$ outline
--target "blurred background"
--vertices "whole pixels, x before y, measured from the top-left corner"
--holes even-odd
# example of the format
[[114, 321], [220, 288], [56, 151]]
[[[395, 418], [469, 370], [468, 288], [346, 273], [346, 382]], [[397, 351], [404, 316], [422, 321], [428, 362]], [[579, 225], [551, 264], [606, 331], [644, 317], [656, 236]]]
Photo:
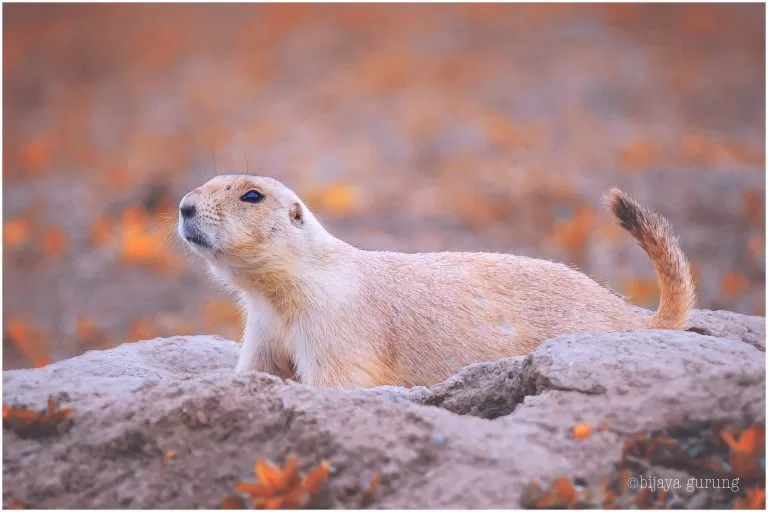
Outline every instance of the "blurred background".
[[702, 307], [765, 315], [765, 17], [763, 5], [150, 5], [3, 5], [3, 365], [6, 369], [41, 365], [90, 350], [158, 336], [211, 333], [237, 340], [240, 320], [230, 297], [209, 282], [202, 264], [188, 256], [174, 234], [178, 199], [219, 171], [249, 172], [277, 178], [299, 193], [334, 235], [363, 248], [408, 251], [466, 250], [511, 252], [566, 262], [603, 281], [641, 305], [656, 308], [657, 281], [647, 256], [598, 207], [599, 196], [613, 184], [669, 216], [694, 267]]

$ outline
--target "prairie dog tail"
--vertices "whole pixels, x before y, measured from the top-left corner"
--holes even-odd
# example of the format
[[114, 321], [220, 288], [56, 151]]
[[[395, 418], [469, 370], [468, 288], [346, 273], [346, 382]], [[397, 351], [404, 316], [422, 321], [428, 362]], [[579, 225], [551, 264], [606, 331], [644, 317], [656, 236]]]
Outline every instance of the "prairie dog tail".
[[660, 301], [658, 309], [649, 319], [648, 327], [658, 329], [682, 329], [691, 311], [695, 305], [695, 289], [688, 262], [680, 247], [677, 239], [668, 220], [655, 212], [645, 208], [617, 188], [612, 188], [603, 196], [603, 202], [624, 229], [631, 233], [650, 258], [659, 279], [660, 287]]

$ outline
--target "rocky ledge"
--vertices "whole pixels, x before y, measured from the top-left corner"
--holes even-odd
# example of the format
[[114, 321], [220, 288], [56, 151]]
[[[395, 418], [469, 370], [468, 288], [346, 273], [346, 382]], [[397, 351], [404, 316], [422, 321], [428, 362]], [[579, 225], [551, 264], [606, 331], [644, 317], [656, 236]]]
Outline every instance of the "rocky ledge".
[[[667, 506], [700, 507], [758, 504], [765, 477], [763, 436], [765, 416], [765, 319], [726, 312], [697, 310], [689, 332], [635, 331], [598, 335], [569, 335], [546, 341], [529, 356], [471, 365], [441, 384], [428, 388], [383, 387], [363, 390], [322, 390], [262, 374], [238, 376], [233, 373], [238, 344], [213, 336], [178, 337], [126, 344], [110, 350], [95, 351], [42, 368], [4, 372], [3, 404], [42, 409], [50, 397], [74, 411], [53, 429], [39, 429], [15, 409], [4, 409], [3, 462], [3, 504], [42, 508], [218, 508], [237, 481], [256, 481], [253, 464], [257, 456], [281, 465], [295, 455], [302, 473], [327, 460], [330, 466], [320, 506], [343, 508], [503, 508], [569, 506]], [[362, 490], [375, 474], [379, 485], [361, 502]]]

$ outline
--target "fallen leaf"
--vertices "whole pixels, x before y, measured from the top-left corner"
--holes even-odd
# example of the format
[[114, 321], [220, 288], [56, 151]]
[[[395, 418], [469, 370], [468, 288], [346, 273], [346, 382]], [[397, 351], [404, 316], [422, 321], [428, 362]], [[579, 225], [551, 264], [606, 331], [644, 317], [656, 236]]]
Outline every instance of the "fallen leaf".
[[753, 425], [742, 432], [737, 440], [732, 433], [728, 431], [721, 433], [721, 437], [730, 448], [730, 453], [729, 462], [735, 474], [742, 478], [750, 478], [765, 471], [761, 467], [760, 459], [764, 457], [764, 447], [765, 431], [764, 426]]
[[46, 137], [39, 136], [31, 140], [21, 147], [20, 151], [21, 163], [22, 167], [29, 171], [39, 171], [49, 164], [52, 156], [52, 147]]
[[754, 452], [756, 448], [758, 428], [754, 426], [747, 429], [736, 439], [731, 432], [726, 431], [721, 434], [722, 439], [726, 442], [731, 450], [737, 453], [745, 454]]
[[50, 227], [45, 230], [43, 234], [43, 248], [50, 257], [57, 257], [62, 255], [67, 250], [69, 243], [68, 237], [62, 229], [57, 227]]
[[83, 314], [79, 314], [76, 318], [75, 326], [75, 330], [76, 334], [84, 340], [90, 339], [95, 335], [96, 329], [93, 323], [87, 316]]
[[10, 247], [15, 247], [24, 243], [29, 239], [31, 227], [29, 220], [22, 218], [18, 218], [3, 222], [3, 239], [5, 244]]
[[311, 493], [317, 492], [327, 479], [330, 473], [330, 466], [325, 460], [309, 472], [302, 483], [303, 487]]
[[228, 495], [223, 498], [221, 505], [222, 509], [247, 509], [246, 504], [244, 500], [240, 497], [236, 495]]
[[45, 341], [45, 333], [38, 328], [18, 320], [14, 319], [8, 322], [6, 329], [7, 336], [17, 349], [31, 361], [34, 367], [40, 367], [45, 366], [51, 362], [47, 354], [47, 349]]
[[[258, 458], [255, 467], [255, 473], [262, 485], [272, 488], [279, 488], [283, 486], [282, 476], [282, 472], [280, 468], [273, 465], [261, 458]], [[293, 462], [292, 458], [291, 461], [286, 463], [286, 467]]]
[[592, 209], [588, 207], [583, 207], [578, 211], [574, 217], [564, 222], [559, 223], [555, 228], [554, 234], [554, 238], [557, 243], [569, 250], [571, 254], [579, 257], [584, 254], [589, 237], [593, 231], [594, 217], [594, 213]]
[[140, 318], [132, 321], [129, 328], [129, 332], [127, 336], [127, 341], [141, 341], [155, 338], [157, 334], [154, 323], [151, 319], [145, 318]]
[[657, 164], [659, 160], [658, 152], [650, 142], [642, 140], [637, 140], [621, 149], [619, 156], [620, 163], [625, 167], [632, 169], [645, 169]]
[[5, 509], [25, 509], [30, 508], [23, 501], [17, 498], [12, 498], [7, 505], [4, 506]]
[[764, 227], [765, 217], [764, 191], [761, 191], [753, 189], [745, 189], [743, 193], [744, 213], [747, 219], [751, 224]]
[[536, 508], [574, 508], [578, 502], [578, 492], [568, 478], [562, 476], [557, 478], [552, 485], [536, 503]]
[[489, 140], [497, 147], [502, 148], [513, 147], [520, 144], [521, 138], [514, 126], [507, 117], [499, 114], [491, 114], [484, 117], [482, 121], [484, 131]]
[[22, 437], [33, 438], [37, 438], [50, 435], [58, 431], [58, 427], [69, 417], [74, 410], [73, 408], [67, 408], [59, 409], [58, 403], [54, 398], [49, 398], [46, 409], [39, 411], [35, 411], [20, 407], [3, 404], [3, 426], [9, 428]]
[[734, 500], [733, 507], [735, 509], [756, 509], [765, 510], [766, 506], [766, 491], [764, 487], [758, 486], [747, 488], [743, 496], [739, 496]]
[[588, 424], [584, 423], [580, 423], [572, 428], [572, 433], [575, 439], [582, 440], [588, 438], [592, 435], [592, 428]]
[[235, 482], [234, 489], [249, 495], [251, 504], [255, 508], [273, 509], [300, 508], [309, 503], [314, 495], [323, 487], [330, 472], [330, 466], [325, 460], [310, 471], [302, 478], [298, 471], [298, 457], [290, 456], [282, 468], [271, 463], [261, 458], [257, 458], [254, 469], [259, 482]]
[[723, 277], [721, 281], [721, 290], [723, 294], [731, 296], [737, 295], [743, 292], [747, 287], [747, 280], [742, 274], [732, 271], [728, 271]]
[[243, 316], [240, 310], [233, 304], [231, 300], [221, 299], [205, 302], [203, 309], [203, 327], [206, 331], [215, 332], [221, 331], [222, 329], [227, 330], [236, 337], [241, 328]]
[[171, 250], [168, 242], [169, 232], [167, 224], [164, 219], [150, 217], [141, 206], [134, 205], [125, 209], [122, 214], [120, 229], [120, 245], [121, 257], [124, 262], [141, 265], [153, 269], [163, 271], [177, 271], [182, 267], [182, 263]]
[[657, 299], [659, 295], [659, 287], [658, 283], [655, 279], [633, 278], [634, 279], [629, 279], [625, 282], [624, 291], [631, 303], [642, 304], [647, 304]]
[[113, 232], [113, 228], [109, 220], [104, 216], [93, 221], [90, 228], [90, 237], [91, 243], [95, 246], [99, 246], [106, 242]]
[[359, 195], [356, 189], [350, 185], [340, 184], [336, 184], [329, 186], [318, 186], [308, 191], [305, 198], [308, 205], [312, 208], [325, 213], [338, 216], [344, 216], [358, 211], [360, 205], [359, 200]]
[[382, 479], [381, 475], [378, 473], [374, 473], [372, 476], [368, 486], [358, 497], [358, 506], [361, 508], [365, 508], [369, 506], [373, 501], [375, 497], [376, 490]]

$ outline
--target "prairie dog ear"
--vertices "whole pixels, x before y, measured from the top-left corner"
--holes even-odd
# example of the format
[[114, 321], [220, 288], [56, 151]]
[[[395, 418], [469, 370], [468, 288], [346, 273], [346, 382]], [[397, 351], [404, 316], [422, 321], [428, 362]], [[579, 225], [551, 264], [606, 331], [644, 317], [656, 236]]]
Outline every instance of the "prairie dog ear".
[[289, 211], [289, 217], [292, 224], [299, 226], [303, 225], [304, 221], [303, 220], [303, 210], [302, 206], [298, 203], [294, 203]]

